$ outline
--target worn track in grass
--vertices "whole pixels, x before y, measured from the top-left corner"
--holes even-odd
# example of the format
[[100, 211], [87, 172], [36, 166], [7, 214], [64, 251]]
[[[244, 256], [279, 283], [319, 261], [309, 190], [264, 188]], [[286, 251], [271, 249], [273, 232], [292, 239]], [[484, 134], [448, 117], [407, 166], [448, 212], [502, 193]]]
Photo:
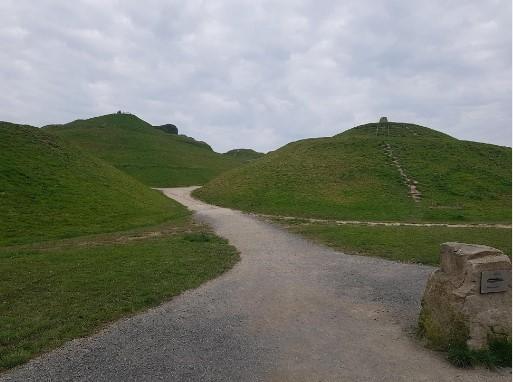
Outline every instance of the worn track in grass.
[[423, 223], [401, 222], [371, 221], [344, 220], [324, 219], [310, 218], [304, 217], [261, 214], [250, 214], [250, 215], [273, 220], [281, 220], [288, 221], [293, 220], [302, 221], [310, 223], [330, 223], [340, 225], [354, 225], [377, 226], [393, 226], [397, 227], [401, 226], [418, 227], [434, 227], [457, 228], [488, 228], [507, 229], [511, 229], [512, 225], [508, 224], [476, 223], [465, 224], [465, 223], [457, 224], [459, 223]]
[[253, 217], [228, 209], [212, 206], [190, 198], [190, 188], [163, 189], [165, 194], [194, 210], [198, 219], [211, 225], [216, 233], [226, 238], [241, 251], [241, 262], [224, 275], [147, 312], [115, 323], [92, 337], [76, 340], [0, 377], [2, 381], [52, 380], [139, 381], [143, 380], [192, 381], [505, 381], [511, 377], [484, 370], [462, 370], [452, 367], [441, 355], [423, 348], [414, 337], [413, 332], [422, 292], [431, 267], [391, 262], [381, 259], [346, 255], [313, 243]]

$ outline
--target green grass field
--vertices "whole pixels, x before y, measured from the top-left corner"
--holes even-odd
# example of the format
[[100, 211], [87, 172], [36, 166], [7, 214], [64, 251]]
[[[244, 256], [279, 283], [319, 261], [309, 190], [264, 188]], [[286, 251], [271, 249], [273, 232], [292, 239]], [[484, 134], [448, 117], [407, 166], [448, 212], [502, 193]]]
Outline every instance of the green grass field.
[[[258, 213], [327, 219], [380, 221], [445, 222], [511, 222], [511, 148], [458, 140], [430, 129], [415, 125], [390, 123], [389, 131], [381, 129], [376, 136], [376, 124], [363, 125], [330, 138], [308, 139], [291, 143], [245, 166], [226, 172], [195, 191], [194, 195], [210, 203]], [[413, 201], [397, 169], [386, 155], [383, 147], [386, 142], [390, 145], [406, 173], [419, 182], [418, 187], [424, 196], [419, 203]]]
[[192, 225], [187, 217], [156, 227], [128, 232], [84, 237], [32, 245], [0, 248], [0, 268], [2, 272], [0, 283], [0, 371], [21, 364], [36, 355], [54, 348], [73, 338], [89, 335], [109, 322], [155, 305], [220, 274], [233, 266], [238, 259], [235, 249], [203, 227]]
[[111, 232], [148, 225], [152, 225], [189, 214], [184, 207], [142, 184], [108, 164], [76, 149], [59, 138], [34, 127], [0, 123], [0, 217], [0, 246], [40, 241], [103, 232]]
[[404, 226], [373, 226], [349, 224], [345, 225], [339, 225], [332, 223], [306, 223], [300, 220], [291, 221], [277, 220], [291, 231], [303, 235], [312, 240], [331, 247], [349, 254], [380, 257], [395, 261], [419, 263], [431, 265], [438, 265], [440, 244], [447, 242], [458, 242], [488, 245], [501, 250], [506, 254], [511, 257], [512, 242], [511, 237], [512, 233], [511, 229], [488, 228], [459, 228]]
[[170, 134], [155, 128], [146, 122], [131, 114], [112, 114], [84, 120], [79, 120], [63, 125], [53, 125], [43, 128], [47, 132], [58, 136], [74, 144], [111, 164], [118, 169], [125, 172], [145, 184], [155, 187], [165, 187], [199, 185], [203, 184], [214, 177], [227, 170], [240, 166], [244, 162], [233, 157], [214, 152], [208, 145], [185, 136]]

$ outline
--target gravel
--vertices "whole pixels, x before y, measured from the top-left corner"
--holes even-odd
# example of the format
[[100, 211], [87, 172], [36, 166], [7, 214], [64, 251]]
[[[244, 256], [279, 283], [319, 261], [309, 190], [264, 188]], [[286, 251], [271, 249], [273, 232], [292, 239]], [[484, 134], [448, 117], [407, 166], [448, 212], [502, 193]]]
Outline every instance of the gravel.
[[421, 297], [431, 267], [393, 262], [375, 258], [346, 255], [313, 243], [273, 225], [236, 211], [208, 205], [190, 198], [190, 188], [162, 189], [165, 194], [195, 211], [196, 218], [206, 223], [241, 251], [241, 260], [232, 270], [149, 311], [114, 323], [91, 337], [72, 341], [60, 348], [0, 376], [1, 381], [287, 381], [505, 381], [511, 378], [508, 372], [501, 374], [482, 369], [464, 370], [454, 368], [439, 354], [422, 347], [413, 335]]

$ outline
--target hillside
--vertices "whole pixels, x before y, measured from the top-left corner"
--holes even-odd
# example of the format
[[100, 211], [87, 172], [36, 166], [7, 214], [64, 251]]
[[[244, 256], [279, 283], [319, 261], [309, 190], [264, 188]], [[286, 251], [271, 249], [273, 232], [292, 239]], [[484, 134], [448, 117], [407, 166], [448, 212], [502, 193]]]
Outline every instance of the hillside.
[[261, 153], [251, 149], [233, 149], [223, 154], [223, 155], [235, 158], [241, 161], [251, 161], [259, 158], [265, 155], [264, 153]]
[[148, 185], [158, 187], [184, 186], [202, 184], [223, 172], [241, 165], [241, 161], [214, 152], [207, 144], [182, 135], [172, 134], [154, 127], [132, 114], [111, 114], [84, 120], [79, 120], [63, 125], [53, 125], [45, 127], [45, 131], [56, 135], [84, 149]]
[[93, 233], [108, 232], [160, 223], [166, 220], [188, 215], [186, 209], [104, 162], [88, 155], [64, 142], [60, 138], [33, 127], [0, 122], [0, 217], [0, 246], [4, 245], [34, 242]]
[[245, 166], [223, 174], [195, 192], [196, 196], [211, 203], [260, 213], [347, 220], [389, 221], [495, 222], [511, 223], [511, 148], [459, 140], [423, 126], [391, 122], [385, 125], [369, 124], [359, 126], [330, 138], [307, 139], [291, 143]]

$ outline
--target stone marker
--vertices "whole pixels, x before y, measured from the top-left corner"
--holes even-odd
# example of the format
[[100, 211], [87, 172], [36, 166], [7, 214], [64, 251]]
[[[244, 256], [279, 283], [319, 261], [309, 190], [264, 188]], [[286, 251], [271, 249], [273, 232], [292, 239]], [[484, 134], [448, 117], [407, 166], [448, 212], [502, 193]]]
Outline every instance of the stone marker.
[[458, 243], [453, 242], [441, 244], [440, 263], [440, 268], [430, 275], [422, 301], [422, 308], [419, 320], [420, 331], [432, 345], [439, 348], [445, 349], [452, 343], [465, 343], [471, 349], [486, 349], [490, 340], [511, 340], [511, 298], [511, 260], [500, 251], [489, 246]]

